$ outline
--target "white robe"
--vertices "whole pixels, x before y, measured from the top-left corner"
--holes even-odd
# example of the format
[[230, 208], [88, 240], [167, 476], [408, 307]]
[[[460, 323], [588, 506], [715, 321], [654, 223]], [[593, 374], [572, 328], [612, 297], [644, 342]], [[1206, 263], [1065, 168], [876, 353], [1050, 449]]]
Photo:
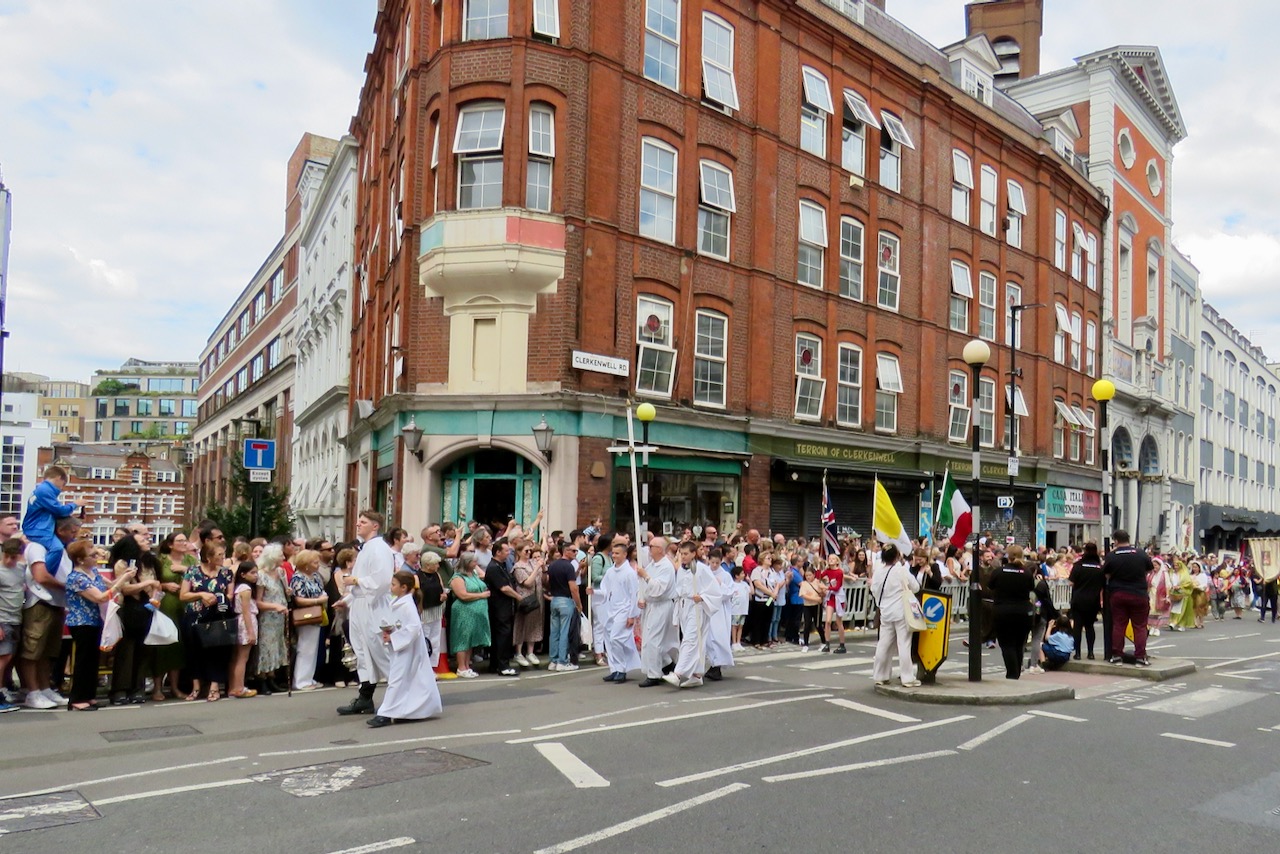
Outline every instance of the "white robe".
[[390, 584], [394, 571], [394, 559], [392, 549], [381, 537], [375, 536], [364, 543], [356, 559], [351, 575], [349, 618], [347, 637], [357, 658], [357, 669], [361, 682], [374, 683], [390, 676], [390, 655], [388, 647], [382, 642], [380, 626], [389, 620], [391, 601]]
[[422, 613], [423, 634], [428, 643], [429, 663], [432, 668], [437, 667], [442, 649], [442, 632], [443, 604], [425, 608]]
[[731, 648], [731, 621], [733, 582], [729, 573], [720, 566], [708, 570], [720, 588], [720, 607], [710, 615], [706, 647], [706, 653], [709, 667], [735, 666]]
[[637, 600], [639, 577], [629, 563], [609, 567], [600, 585], [602, 603], [602, 620], [606, 635], [606, 652], [611, 673], [626, 673], [641, 667], [641, 660], [636, 647], [633, 627], [627, 625], [627, 621], [639, 615]]
[[391, 633], [390, 646], [392, 652], [388, 685], [377, 714], [383, 717], [404, 720], [419, 720], [439, 715], [442, 709], [442, 703], [434, 672], [428, 660], [427, 648], [417, 607], [412, 595], [405, 595], [395, 599], [390, 609], [390, 623], [399, 626]]
[[[681, 630], [681, 639], [679, 656], [674, 674], [681, 680], [696, 676], [701, 677], [705, 671], [706, 648], [711, 619], [721, 608], [721, 599], [724, 594], [708, 567], [696, 562], [694, 568], [682, 567], [676, 574], [675, 596], [677, 601], [675, 618]], [[698, 595], [702, 602], [694, 602], [693, 595]]]
[[641, 647], [640, 656], [646, 677], [656, 679], [662, 678], [662, 668], [677, 659], [680, 645], [678, 626], [674, 620], [674, 602], [675, 570], [669, 559], [665, 557], [658, 561], [651, 562], [647, 568], [648, 578], [641, 593], [644, 604], [641, 623]]

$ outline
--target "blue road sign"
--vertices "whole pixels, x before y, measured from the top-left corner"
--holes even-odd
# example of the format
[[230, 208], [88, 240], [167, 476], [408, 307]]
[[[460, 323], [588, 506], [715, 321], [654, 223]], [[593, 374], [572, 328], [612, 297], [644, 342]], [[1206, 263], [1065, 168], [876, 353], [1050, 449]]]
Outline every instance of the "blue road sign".
[[936, 623], [941, 621], [945, 612], [946, 604], [943, 600], [935, 598], [931, 598], [926, 601], [924, 609], [924, 615], [927, 622], [932, 623]]
[[243, 464], [246, 469], [253, 469], [274, 470], [276, 466], [276, 444], [274, 439], [246, 438], [243, 442]]

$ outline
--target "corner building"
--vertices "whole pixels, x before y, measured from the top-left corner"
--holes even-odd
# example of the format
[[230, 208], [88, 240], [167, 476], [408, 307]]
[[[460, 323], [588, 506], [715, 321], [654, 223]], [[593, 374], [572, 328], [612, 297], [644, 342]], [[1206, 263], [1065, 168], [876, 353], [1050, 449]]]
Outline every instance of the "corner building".
[[[352, 343], [349, 518], [358, 504], [375, 503], [408, 527], [429, 520], [530, 518], [545, 503], [552, 528], [568, 529], [597, 513], [630, 528], [630, 476], [610, 447], [626, 442], [628, 401], [656, 404], [648, 524], [748, 525], [793, 534], [818, 531], [822, 470], [827, 469], [839, 526], [867, 534], [877, 473], [910, 530], [932, 524], [932, 497], [947, 466], [962, 483], [971, 478], [969, 418], [976, 417], [985, 450], [983, 525], [1005, 524], [995, 511], [996, 491], [1015, 495], [1013, 526], [1019, 540], [1043, 540], [1047, 482], [1099, 486], [1094, 431], [1080, 428], [1077, 455], [1054, 456], [1056, 402], [1084, 409], [1098, 342], [1071, 363], [1052, 358], [1062, 339], [1053, 308], [1024, 311], [1015, 335], [1008, 305], [1067, 303], [1098, 328], [1102, 296], [1054, 261], [1056, 210], [1098, 235], [1107, 207], [1075, 163], [1055, 150], [1046, 127], [993, 86], [1000, 63], [984, 36], [937, 50], [871, 4], [841, 0], [687, 0], [448, 2], [392, 0], [381, 5], [353, 134], [360, 150]], [[979, 380], [976, 414], [963, 345], [981, 336], [993, 353]], [[537, 451], [532, 430], [544, 416], [555, 432], [550, 460]], [[1013, 421], [1022, 465], [1012, 489], [1005, 472]], [[417, 453], [405, 445], [407, 426], [424, 431]], [[1016, 344], [1017, 389], [1007, 389]]]

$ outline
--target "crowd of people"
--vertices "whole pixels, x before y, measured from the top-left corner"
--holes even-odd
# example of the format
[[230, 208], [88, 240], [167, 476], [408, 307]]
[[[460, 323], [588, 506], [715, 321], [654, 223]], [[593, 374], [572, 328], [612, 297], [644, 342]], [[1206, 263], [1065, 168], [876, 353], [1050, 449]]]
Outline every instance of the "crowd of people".
[[[1147, 666], [1147, 634], [1203, 628], [1206, 619], [1240, 619], [1253, 607], [1276, 621], [1277, 583], [1231, 557], [1151, 554], [1133, 547], [1122, 530], [1105, 558], [1093, 543], [1056, 550], [1003, 546], [987, 533], [962, 546], [915, 541], [910, 549], [849, 536], [830, 554], [821, 541], [764, 535], [743, 525], [725, 537], [712, 525], [665, 537], [606, 531], [599, 519], [568, 533], [545, 530], [540, 513], [527, 530], [515, 522], [426, 525], [418, 539], [370, 509], [359, 513], [355, 539], [348, 543], [285, 537], [228, 541], [212, 521], [154, 544], [146, 524], [119, 529], [109, 550], [92, 545], [73, 506], [58, 499], [67, 474], [51, 465], [21, 519], [0, 516], [0, 674], [12, 692], [0, 700], [0, 712], [26, 708], [90, 711], [103, 704], [243, 699], [281, 691], [310, 691], [322, 686], [359, 687], [340, 715], [370, 715], [371, 726], [432, 717], [441, 711], [435, 674], [475, 679], [478, 667], [509, 679], [532, 667], [571, 671], [592, 660], [614, 685], [640, 674], [639, 686], [689, 688], [722, 679], [738, 653], [790, 644], [801, 650], [845, 655], [847, 629], [878, 629], [873, 678], [880, 685], [891, 681], [895, 651], [902, 685], [919, 685], [911, 658], [911, 610], [918, 592], [977, 578], [984, 642], [999, 646], [1008, 678], [1059, 666], [1073, 656], [1095, 658], [1098, 617], [1110, 613], [1103, 640], [1113, 662]], [[1063, 579], [1071, 584], [1070, 607], [1056, 607], [1048, 584]], [[871, 605], [851, 613], [849, 594], [858, 585], [870, 591]], [[389, 685], [380, 706], [373, 699], [382, 682]]]

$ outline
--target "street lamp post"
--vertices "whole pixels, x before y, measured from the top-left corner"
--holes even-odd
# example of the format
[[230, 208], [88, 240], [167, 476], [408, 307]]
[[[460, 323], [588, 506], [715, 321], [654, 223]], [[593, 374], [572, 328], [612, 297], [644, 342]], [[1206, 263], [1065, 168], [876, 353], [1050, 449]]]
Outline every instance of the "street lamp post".
[[[1007, 405], [1010, 416], [1008, 470], [1009, 486], [1009, 494], [1013, 497], [1015, 481], [1018, 474], [1018, 423], [1017, 419], [1018, 381], [1021, 377], [1021, 372], [1016, 366], [1016, 359], [1018, 350], [1020, 315], [1025, 310], [1043, 307], [1044, 304], [1020, 304], [1009, 306], [1011, 324], [1010, 331], [1010, 381], [1007, 396]], [[1014, 517], [1011, 511], [1006, 533], [1011, 538], [1014, 534], [1015, 524]]]
[[[648, 520], [649, 486], [650, 486], [648, 469], [649, 463], [649, 433], [650, 425], [656, 416], [656, 408], [650, 403], [645, 402], [636, 407], [636, 417], [641, 422], [642, 434], [641, 477], [640, 492], [641, 514], [641, 525], [647, 530]], [[636, 543], [640, 542], [642, 531], [639, 527], [635, 533]]]
[[[1099, 405], [1099, 435], [1102, 489], [1101, 501], [1102, 505], [1101, 521], [1103, 529], [1103, 555], [1109, 552], [1113, 522], [1111, 504], [1111, 443], [1108, 416], [1108, 402], [1115, 397], [1116, 389], [1114, 383], [1106, 378], [1095, 381], [1090, 392]], [[1104, 588], [1102, 602], [1103, 646], [1104, 660], [1110, 660], [1112, 654], [1110, 600], [1110, 588]]]
[[[972, 445], [972, 486], [975, 532], [981, 531], [981, 450], [979, 420], [979, 386], [982, 368], [990, 358], [991, 352], [989, 345], [980, 339], [973, 339], [965, 345], [962, 355], [972, 374], [972, 396], [970, 413]], [[968, 678], [970, 682], [980, 682], [982, 677], [981, 582], [978, 564], [979, 554], [975, 545], [969, 591], [968, 612], [969, 646], [968, 655], [969, 673]]]

